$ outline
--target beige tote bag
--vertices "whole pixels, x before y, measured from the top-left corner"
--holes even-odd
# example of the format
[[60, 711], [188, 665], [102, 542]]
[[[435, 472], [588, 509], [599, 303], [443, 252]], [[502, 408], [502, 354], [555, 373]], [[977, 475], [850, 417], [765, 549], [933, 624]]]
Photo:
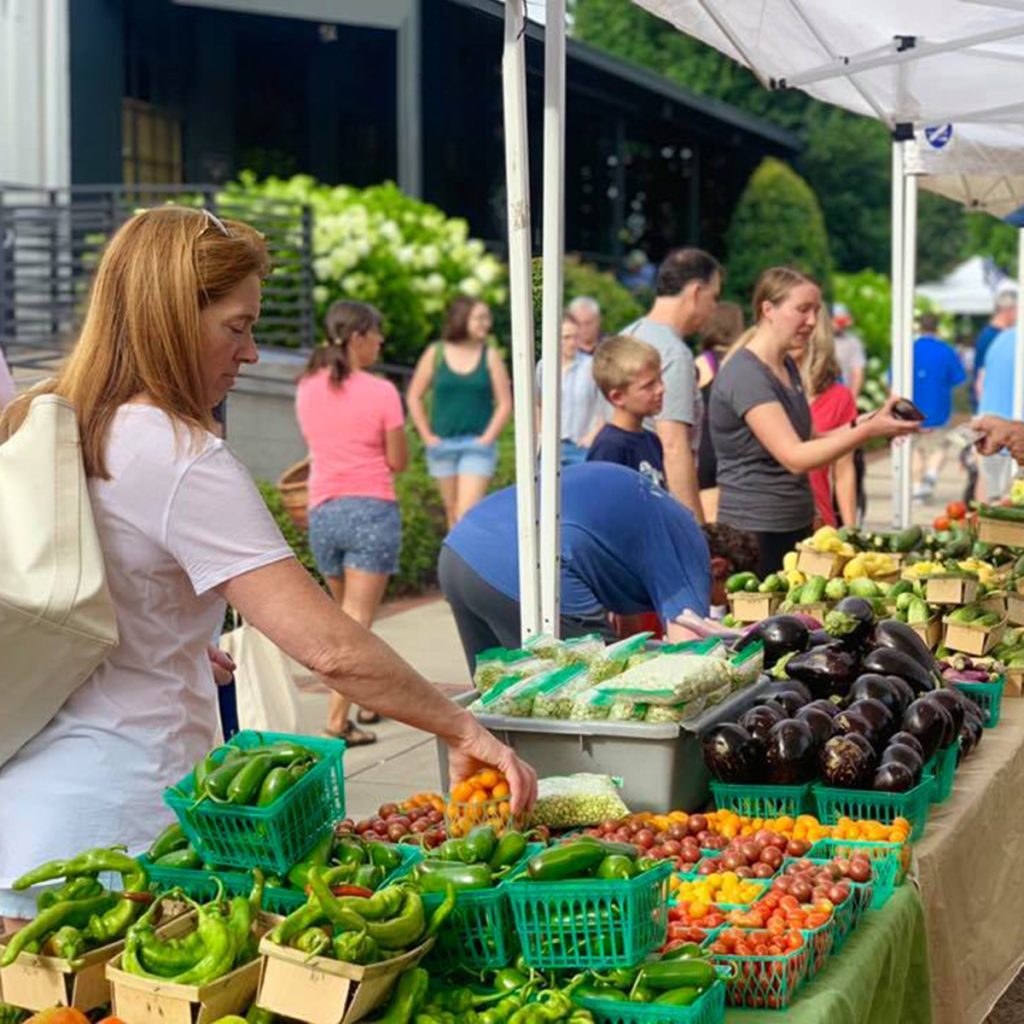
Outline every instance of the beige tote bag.
[[104, 563], [89, 498], [75, 413], [69, 402], [55, 395], [36, 396], [21, 427], [0, 448], [0, 766], [50, 721], [62, 705], [119, 641], [115, 613], [106, 583]]

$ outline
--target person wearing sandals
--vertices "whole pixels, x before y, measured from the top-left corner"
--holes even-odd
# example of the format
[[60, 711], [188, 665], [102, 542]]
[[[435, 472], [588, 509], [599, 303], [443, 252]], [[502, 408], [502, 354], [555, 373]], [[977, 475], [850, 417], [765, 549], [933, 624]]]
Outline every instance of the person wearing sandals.
[[[327, 343], [315, 349], [299, 382], [296, 399], [297, 418], [310, 453], [309, 498], [309, 535], [311, 551], [332, 595], [346, 613], [369, 629], [391, 574], [397, 569], [401, 537], [401, 524], [393, 476], [407, 467], [408, 453], [401, 399], [393, 384], [366, 371], [376, 363], [383, 340], [380, 313], [368, 304], [341, 300], [330, 307], [326, 317]], [[349, 720], [350, 699], [332, 691], [325, 733], [355, 747], [375, 742], [376, 735]], [[380, 720], [374, 713], [359, 711], [358, 722], [366, 725]]]
[[[449, 529], [471, 508], [483, 498], [497, 466], [497, 439], [512, 413], [510, 377], [498, 350], [488, 343], [493, 320], [487, 303], [461, 294], [450, 305], [439, 342], [429, 345], [420, 357], [406, 393], [409, 413], [426, 447], [428, 470], [436, 482], [443, 502]], [[433, 390], [429, 417], [423, 400], [428, 390]]]

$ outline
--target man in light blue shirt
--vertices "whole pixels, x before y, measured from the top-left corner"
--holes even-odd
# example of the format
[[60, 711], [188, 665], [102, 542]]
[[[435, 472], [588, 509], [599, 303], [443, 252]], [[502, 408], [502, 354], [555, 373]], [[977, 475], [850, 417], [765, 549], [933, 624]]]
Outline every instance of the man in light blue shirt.
[[[980, 394], [978, 415], [994, 415], [1008, 420], [1013, 418], [1013, 403], [1016, 354], [1016, 329], [1011, 327], [1001, 331], [987, 348], [983, 368], [979, 376]], [[984, 489], [984, 500], [991, 501], [998, 500], [1008, 494], [1011, 487], [1016, 466], [1009, 453], [1004, 450], [991, 455], [981, 455], [981, 473]]]
[[[560, 419], [561, 463], [563, 467], [585, 462], [589, 445], [604, 422], [602, 396], [593, 377], [591, 355], [579, 349], [579, 329], [575, 316], [570, 312], [565, 312], [561, 327], [561, 362], [562, 384]], [[542, 360], [536, 365], [536, 392], [538, 431], [542, 398]]]

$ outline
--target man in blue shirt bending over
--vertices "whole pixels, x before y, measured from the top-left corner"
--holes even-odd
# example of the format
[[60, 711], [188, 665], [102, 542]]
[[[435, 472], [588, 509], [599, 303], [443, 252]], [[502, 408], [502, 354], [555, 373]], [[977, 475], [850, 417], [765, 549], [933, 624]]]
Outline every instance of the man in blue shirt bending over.
[[913, 401], [926, 417], [921, 426], [932, 432], [916, 440], [914, 447], [914, 499], [921, 501], [927, 500], [933, 491], [946, 454], [946, 437], [941, 428], [945, 427], [952, 414], [952, 391], [968, 379], [963, 366], [953, 347], [936, 336], [940, 320], [935, 314], [925, 313], [920, 316], [922, 335], [915, 341], [913, 353], [914, 367]]
[[[704, 532], [690, 512], [669, 493], [638, 472], [617, 464], [597, 462], [571, 466], [562, 472], [561, 519], [561, 634], [564, 638], [598, 631], [610, 637], [607, 614], [632, 615], [655, 611], [666, 628], [669, 641], [691, 639], [691, 633], [674, 621], [686, 609], [706, 616], [713, 590], [732, 572], [749, 570], [756, 565], [756, 548], [744, 533], [713, 523]], [[471, 671], [479, 652], [494, 646], [517, 647], [521, 643], [516, 492], [514, 485], [487, 497], [464, 516], [446, 538], [437, 566], [441, 587], [452, 608]]]

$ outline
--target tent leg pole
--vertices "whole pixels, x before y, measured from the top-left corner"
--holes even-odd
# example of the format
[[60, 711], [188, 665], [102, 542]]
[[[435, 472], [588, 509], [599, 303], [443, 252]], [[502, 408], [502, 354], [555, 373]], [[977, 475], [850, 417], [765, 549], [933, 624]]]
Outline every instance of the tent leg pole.
[[537, 533], [537, 500], [535, 476], [534, 379], [535, 374], [531, 252], [531, 230], [525, 60], [525, 16], [522, 4], [513, 2], [505, 5], [503, 60], [502, 64], [507, 203], [512, 358], [516, 447], [517, 506], [521, 633], [524, 640], [540, 631], [540, 621]]
[[[914, 307], [916, 276], [917, 178], [905, 172], [903, 182], [904, 191], [903, 200], [904, 223], [903, 244], [903, 307], [902, 311], [903, 365], [902, 374], [908, 396], [912, 396], [914, 383]], [[913, 451], [913, 439], [909, 438], [902, 445], [906, 451], [901, 469], [900, 492], [900, 528], [906, 528], [911, 523], [911, 506]]]
[[1024, 227], [1018, 230], [1018, 287], [1015, 354], [1014, 365], [1013, 420], [1024, 420]]
[[[891, 198], [891, 351], [890, 361], [893, 393], [908, 396], [908, 382], [905, 377], [903, 326], [904, 214], [904, 155], [901, 142], [893, 140], [892, 145]], [[905, 467], [910, 461], [909, 444], [894, 445], [890, 447], [892, 475], [892, 525], [898, 528], [904, 526], [902, 491]]]
[[564, 223], [565, 75], [565, 0], [546, 0], [543, 183], [542, 383], [541, 470], [540, 503], [540, 550], [541, 630], [557, 636], [559, 632], [560, 523], [561, 361], [561, 328], [563, 293]]

